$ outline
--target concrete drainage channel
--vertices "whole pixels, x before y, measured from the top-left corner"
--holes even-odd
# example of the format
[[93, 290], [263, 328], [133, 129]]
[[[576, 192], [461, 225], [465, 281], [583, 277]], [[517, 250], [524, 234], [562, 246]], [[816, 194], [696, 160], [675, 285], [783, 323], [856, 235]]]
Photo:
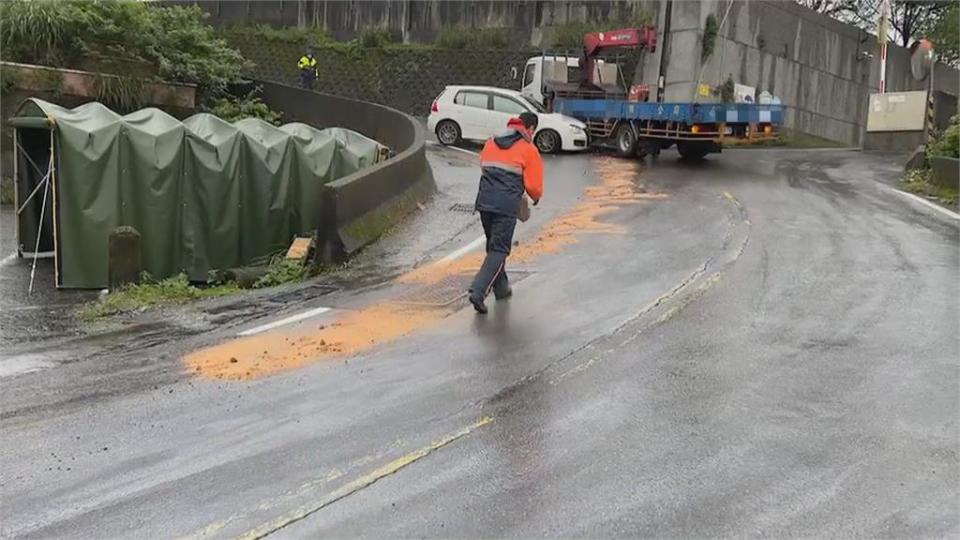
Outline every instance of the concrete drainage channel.
[[320, 284], [312, 284], [294, 290], [282, 292], [255, 301], [248, 298], [239, 299], [205, 309], [201, 312], [209, 316], [208, 322], [216, 326], [242, 324], [275, 311], [288, 305], [299, 302], [303, 302], [327, 295], [338, 290], [337, 287]]

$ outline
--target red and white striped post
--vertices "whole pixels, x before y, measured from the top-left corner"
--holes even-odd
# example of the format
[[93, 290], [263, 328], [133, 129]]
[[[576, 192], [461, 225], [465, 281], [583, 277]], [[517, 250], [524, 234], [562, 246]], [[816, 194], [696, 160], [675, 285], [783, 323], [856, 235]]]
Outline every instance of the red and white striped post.
[[882, 94], [886, 92], [886, 73], [887, 51], [889, 38], [890, 4], [889, 0], [883, 0], [880, 7], [880, 21], [878, 27], [878, 39], [880, 46], [880, 71], [879, 92]]

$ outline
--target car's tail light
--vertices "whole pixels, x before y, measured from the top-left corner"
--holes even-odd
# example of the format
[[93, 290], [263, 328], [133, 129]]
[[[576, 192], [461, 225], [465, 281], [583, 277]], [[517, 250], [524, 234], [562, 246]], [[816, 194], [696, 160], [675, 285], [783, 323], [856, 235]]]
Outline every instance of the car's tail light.
[[435, 113], [439, 112], [438, 101], [439, 100], [434, 100], [431, 107], [431, 112]]

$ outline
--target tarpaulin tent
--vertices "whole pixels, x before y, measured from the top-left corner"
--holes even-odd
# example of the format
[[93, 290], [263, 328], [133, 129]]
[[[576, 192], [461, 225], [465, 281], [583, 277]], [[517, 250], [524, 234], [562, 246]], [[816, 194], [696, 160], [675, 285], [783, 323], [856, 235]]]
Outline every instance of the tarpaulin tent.
[[[184, 271], [194, 280], [205, 280], [209, 270], [242, 266], [286, 247], [294, 235], [312, 233], [320, 221], [320, 193], [324, 184], [378, 162], [384, 146], [351, 130], [339, 128], [317, 129], [298, 122], [278, 127], [252, 117], [231, 124], [210, 114], [196, 114], [181, 122], [158, 109], [148, 108], [121, 117], [98, 102], [68, 109], [33, 98], [22, 103], [10, 123], [15, 126], [18, 224], [18, 242], [22, 250], [51, 248], [56, 258], [58, 288], [101, 288], [108, 282], [108, 236], [117, 226], [130, 225], [140, 231], [143, 268], [157, 279]], [[45, 225], [38, 228], [41, 214]]]

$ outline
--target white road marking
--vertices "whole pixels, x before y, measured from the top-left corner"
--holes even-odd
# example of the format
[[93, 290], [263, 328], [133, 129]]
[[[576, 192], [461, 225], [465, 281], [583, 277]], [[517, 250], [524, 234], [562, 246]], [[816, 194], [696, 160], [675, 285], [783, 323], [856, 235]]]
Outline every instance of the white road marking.
[[248, 336], [256, 334], [306, 319], [331, 311], [332, 308], [324, 307], [321, 307], [310, 310], [259, 326], [240, 332], [236, 335], [241, 336]]
[[441, 262], [447, 263], [457, 259], [467, 253], [476, 249], [484, 244], [486, 239], [483, 235], [464, 245], [442, 258]]
[[920, 203], [955, 220], [960, 220], [960, 214], [959, 214], [916, 195], [911, 193], [902, 191], [898, 189], [892, 188], [894, 192]]

